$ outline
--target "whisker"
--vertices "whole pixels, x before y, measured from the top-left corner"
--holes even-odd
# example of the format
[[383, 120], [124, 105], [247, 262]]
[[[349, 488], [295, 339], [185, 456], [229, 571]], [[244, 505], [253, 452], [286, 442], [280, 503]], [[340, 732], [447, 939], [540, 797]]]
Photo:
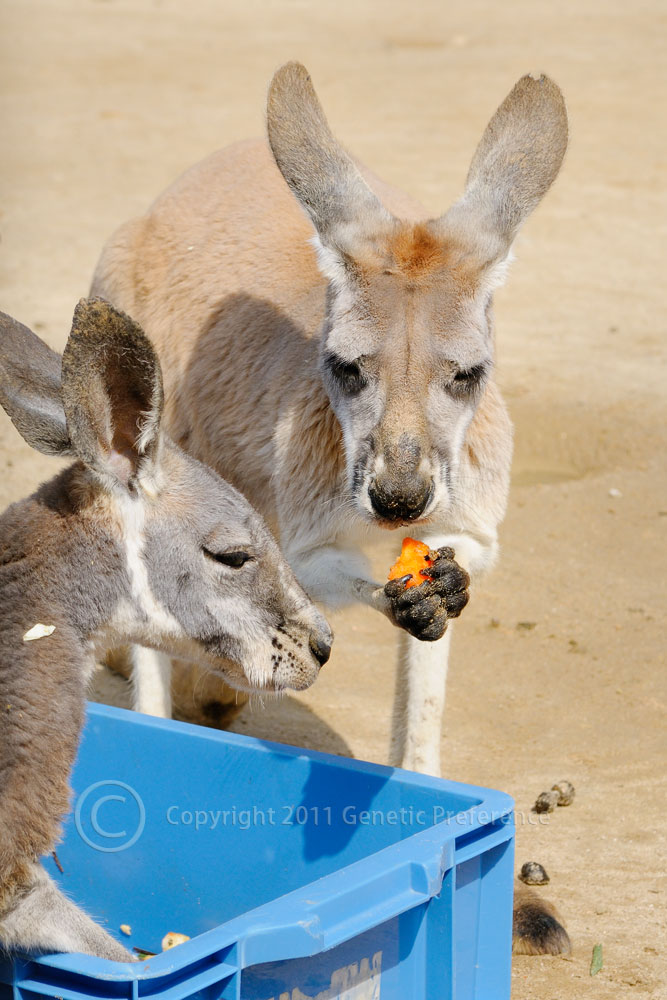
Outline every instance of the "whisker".
[[203, 667], [197, 667], [198, 673], [191, 692], [192, 704], [193, 709], [197, 707], [198, 688], [203, 687], [208, 671]]

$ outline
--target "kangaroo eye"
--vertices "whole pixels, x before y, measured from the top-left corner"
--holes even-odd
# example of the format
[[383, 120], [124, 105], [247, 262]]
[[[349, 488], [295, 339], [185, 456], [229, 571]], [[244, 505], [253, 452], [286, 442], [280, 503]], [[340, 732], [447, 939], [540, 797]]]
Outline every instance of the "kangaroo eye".
[[483, 365], [479, 365], [467, 370], [458, 370], [454, 376], [454, 381], [461, 383], [466, 383], [479, 381], [484, 371]]
[[481, 364], [466, 370], [460, 369], [456, 371], [452, 378], [452, 385], [458, 391], [473, 391], [478, 388], [483, 380], [487, 370], [485, 365]]
[[325, 363], [329, 371], [341, 390], [347, 395], [355, 395], [367, 386], [367, 380], [363, 374], [359, 363], [355, 361], [347, 362], [336, 355], [330, 353], [325, 356]]
[[252, 560], [253, 556], [246, 552], [242, 551], [233, 551], [220, 553], [216, 553], [204, 548], [203, 550], [206, 556], [224, 565], [234, 568], [240, 568], [247, 562]]

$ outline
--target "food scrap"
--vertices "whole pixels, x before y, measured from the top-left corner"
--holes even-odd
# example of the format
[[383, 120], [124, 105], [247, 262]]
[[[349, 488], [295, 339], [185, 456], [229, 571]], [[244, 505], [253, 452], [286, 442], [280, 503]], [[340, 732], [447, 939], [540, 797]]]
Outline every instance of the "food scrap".
[[406, 588], [417, 586], [432, 578], [428, 574], [427, 570], [432, 565], [434, 560], [430, 556], [431, 551], [427, 544], [408, 537], [403, 540], [401, 553], [398, 559], [391, 568], [388, 576], [388, 580], [395, 580], [409, 574], [411, 578], [406, 582]]
[[127, 924], [121, 924], [120, 926], [120, 930], [124, 935], [129, 936], [131, 935], [131, 926]]
[[190, 936], [175, 932], [168, 932], [163, 938], [161, 943], [162, 951], [165, 951], [184, 943], [190, 939]]
[[38, 622], [23, 635], [23, 641], [26, 642], [50, 636], [55, 630], [55, 625], [45, 625]]
[[144, 961], [151, 958], [156, 957], [156, 953], [151, 952], [135, 946], [133, 950], [136, 954], [139, 960]]
[[[161, 944], [162, 953], [190, 940], [189, 936], [176, 932], [168, 932], [163, 938]], [[156, 957], [156, 953], [134, 946], [133, 950], [141, 961]], [[122, 925], [121, 930], [129, 935], [130, 929], [128, 925]]]

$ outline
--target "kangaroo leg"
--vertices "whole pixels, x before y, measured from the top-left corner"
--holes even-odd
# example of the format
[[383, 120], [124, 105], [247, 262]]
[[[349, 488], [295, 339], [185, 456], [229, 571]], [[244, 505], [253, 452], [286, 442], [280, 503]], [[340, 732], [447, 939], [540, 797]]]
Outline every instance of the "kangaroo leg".
[[115, 961], [124, 962], [135, 961], [134, 957], [105, 930], [62, 894], [55, 884], [39, 865], [35, 865], [33, 882], [8, 913], [0, 919], [0, 946], [7, 951], [18, 951], [47, 953], [56, 952], [80, 952]]
[[[393, 721], [392, 762], [404, 768], [436, 776], [440, 775], [440, 746], [452, 625], [451, 620], [443, 637], [435, 642], [424, 642], [409, 635], [403, 634]], [[485, 545], [470, 537], [437, 535], [425, 539], [433, 549], [449, 546], [454, 549], [454, 560], [470, 574], [483, 569], [493, 560], [495, 544]]]
[[399, 671], [392, 729], [392, 763], [403, 768], [436, 776], [440, 776], [440, 743], [451, 632], [451, 623], [444, 636], [436, 642], [423, 642], [404, 633], [401, 637]]
[[146, 714], [163, 718], [172, 718], [171, 679], [171, 658], [166, 654], [144, 647], [133, 645], [131, 651], [133, 694], [133, 710]]

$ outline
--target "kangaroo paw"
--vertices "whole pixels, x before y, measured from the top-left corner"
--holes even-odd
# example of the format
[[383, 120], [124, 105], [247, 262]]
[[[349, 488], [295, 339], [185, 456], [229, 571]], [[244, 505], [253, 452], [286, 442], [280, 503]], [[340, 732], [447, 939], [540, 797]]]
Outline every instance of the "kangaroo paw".
[[55, 884], [41, 868], [36, 868], [34, 881], [31, 886], [16, 902], [10, 911], [0, 917], [0, 948], [9, 952], [19, 951], [31, 953], [80, 952], [118, 962], [137, 961], [135, 957], [107, 932], [61, 893]]

